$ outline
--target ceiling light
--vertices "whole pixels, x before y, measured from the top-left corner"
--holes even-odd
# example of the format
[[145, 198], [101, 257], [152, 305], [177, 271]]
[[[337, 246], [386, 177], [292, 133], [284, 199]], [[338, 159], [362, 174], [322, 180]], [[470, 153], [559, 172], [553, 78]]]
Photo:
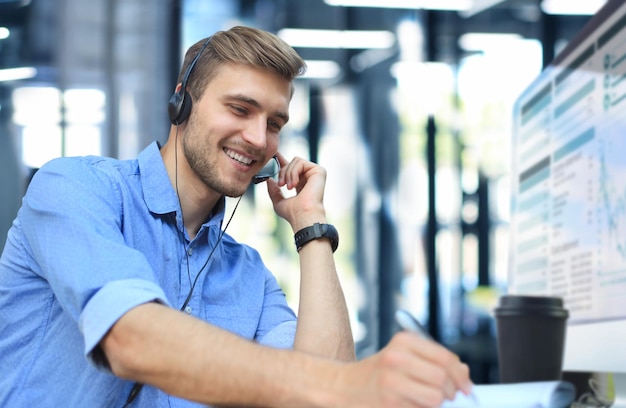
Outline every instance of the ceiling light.
[[10, 34], [10, 30], [6, 27], [4, 27], [0, 26], [0, 40], [8, 38]]
[[547, 14], [562, 15], [594, 15], [606, 2], [606, 0], [542, 0], [541, 7], [542, 11]]
[[393, 33], [389, 31], [353, 31], [331, 30], [305, 29], [297, 29], [287, 28], [279, 31], [278, 36], [293, 47], [310, 48], [333, 48], [356, 49], [372, 49], [376, 48], [380, 49], [389, 48], [393, 46], [395, 42], [395, 37]]
[[495, 6], [507, 0], [473, 0], [472, 5], [469, 9], [460, 11], [460, 15], [465, 18], [471, 17]]
[[391, 8], [416, 9], [445, 10], [453, 10], [458, 11], [467, 10], [471, 8], [473, 4], [473, 0], [324, 0], [326, 4], [333, 6], [356, 7], [368, 7]]
[[32, 67], [20, 67], [18, 68], [0, 69], [0, 82], [7, 81], [11, 81], [25, 79], [34, 78], [37, 74], [37, 70]]
[[522, 39], [522, 36], [517, 34], [497, 33], [467, 33], [460, 36], [459, 43], [460, 48], [466, 51], [483, 51], [487, 49], [490, 49], [506, 47], [510, 47], [513, 41], [517, 41]]
[[334, 61], [328, 60], [305, 60], [307, 68], [306, 73], [299, 78], [322, 79], [333, 79], [338, 77], [341, 73], [341, 69], [338, 64]]
[[395, 56], [396, 55], [395, 51], [390, 49], [383, 50], [377, 49], [379, 50], [365, 50], [351, 57], [349, 63], [351, 69], [356, 72], [362, 72], [368, 69], [373, 67], [378, 64]]

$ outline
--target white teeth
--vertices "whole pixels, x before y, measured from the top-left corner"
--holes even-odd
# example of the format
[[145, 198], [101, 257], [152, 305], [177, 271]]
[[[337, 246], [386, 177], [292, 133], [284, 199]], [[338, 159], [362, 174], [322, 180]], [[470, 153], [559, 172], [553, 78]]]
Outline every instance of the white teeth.
[[228, 156], [235, 160], [236, 160], [243, 164], [250, 165], [252, 162], [252, 160], [236, 153], [232, 151], [228, 150], [226, 152]]

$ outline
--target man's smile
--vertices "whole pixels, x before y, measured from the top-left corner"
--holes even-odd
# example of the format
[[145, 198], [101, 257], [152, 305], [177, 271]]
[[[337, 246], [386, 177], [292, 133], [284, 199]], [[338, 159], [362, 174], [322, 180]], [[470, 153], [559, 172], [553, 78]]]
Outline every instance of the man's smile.
[[224, 147], [224, 152], [232, 159], [236, 160], [238, 162], [243, 165], [250, 166], [254, 161], [254, 160], [244, 156], [232, 150], [225, 148]]

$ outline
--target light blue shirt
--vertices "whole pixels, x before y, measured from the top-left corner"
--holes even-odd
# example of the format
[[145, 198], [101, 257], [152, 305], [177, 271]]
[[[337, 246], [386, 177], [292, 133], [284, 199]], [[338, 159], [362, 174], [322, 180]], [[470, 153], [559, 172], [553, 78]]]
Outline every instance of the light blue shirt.
[[[0, 262], [0, 407], [122, 407], [133, 384], [116, 377], [97, 363], [100, 340], [121, 316], [135, 306], [154, 300], [179, 310], [188, 296], [196, 274], [200, 275], [185, 312], [246, 338], [277, 348], [292, 348], [295, 334], [296, 318], [275, 278], [265, 266], [256, 251], [225, 234], [210, 258], [209, 254], [217, 242], [224, 216], [224, 204], [203, 226], [191, 243], [183, 227], [178, 202], [155, 141], [134, 160], [123, 161], [99, 157], [66, 158], [56, 159], [43, 166], [34, 177], [11, 229]], [[150, 386], [145, 386], [132, 407], [184, 407], [197, 405], [168, 395]]]

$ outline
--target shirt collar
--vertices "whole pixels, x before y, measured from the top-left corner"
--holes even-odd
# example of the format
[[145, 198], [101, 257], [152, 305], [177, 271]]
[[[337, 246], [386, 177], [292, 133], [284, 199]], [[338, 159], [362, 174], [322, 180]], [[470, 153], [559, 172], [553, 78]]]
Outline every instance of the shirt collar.
[[162, 158], [160, 154], [160, 145], [155, 141], [146, 147], [138, 156], [138, 162], [140, 171], [143, 194], [147, 206], [150, 211], [157, 214], [163, 214], [175, 212], [179, 209], [179, 203], [175, 192], [172, 186]]
[[[179, 205], [178, 198], [170, 180], [162, 158], [160, 154], [160, 145], [156, 140], [146, 147], [138, 156], [138, 161], [141, 177], [143, 193], [147, 207], [152, 212], [158, 214], [164, 214], [176, 212], [180, 209]], [[225, 199], [223, 196], [217, 203], [205, 225], [216, 222], [220, 224], [224, 218], [225, 208]]]

